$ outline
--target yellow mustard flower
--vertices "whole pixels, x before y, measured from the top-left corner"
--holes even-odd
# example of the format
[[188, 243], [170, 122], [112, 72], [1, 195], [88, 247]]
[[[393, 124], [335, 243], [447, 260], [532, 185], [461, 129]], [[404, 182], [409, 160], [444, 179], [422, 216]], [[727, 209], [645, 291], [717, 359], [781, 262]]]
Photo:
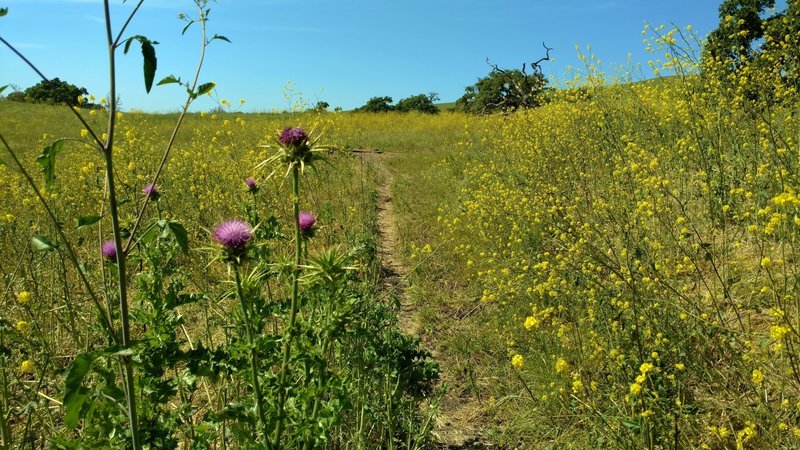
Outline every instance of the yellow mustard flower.
[[19, 369], [19, 371], [26, 374], [33, 374], [35, 371], [35, 365], [33, 361], [29, 360], [25, 360], [20, 364]]
[[755, 385], [760, 387], [763, 383], [764, 379], [764, 376], [762, 372], [758, 369], [754, 369], [752, 372], [752, 380]]
[[15, 327], [18, 331], [22, 333], [26, 333], [30, 331], [30, 324], [25, 321], [21, 320], [16, 323]]
[[18, 303], [23, 304], [27, 304], [30, 302], [31, 298], [31, 293], [27, 291], [22, 291], [17, 294], [17, 299]]

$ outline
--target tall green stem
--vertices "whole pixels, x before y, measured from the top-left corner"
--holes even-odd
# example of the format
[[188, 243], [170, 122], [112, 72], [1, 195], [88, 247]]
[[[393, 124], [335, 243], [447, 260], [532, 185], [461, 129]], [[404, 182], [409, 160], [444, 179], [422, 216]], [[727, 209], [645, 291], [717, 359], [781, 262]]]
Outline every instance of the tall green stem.
[[[5, 366], [3, 369], [0, 369], [0, 380], [2, 388], [2, 396], [0, 396], [0, 450], [6, 450], [11, 448], [12, 440], [11, 430], [6, 418], [6, 412], [8, 409], [8, 399], [9, 395], [8, 390], [8, 385]], [[5, 342], [2, 335], [0, 335], [0, 346], [4, 345]]]
[[299, 221], [299, 202], [300, 198], [299, 193], [299, 165], [294, 165], [292, 171], [293, 209], [295, 232], [295, 255], [292, 284], [289, 322], [285, 332], [283, 354], [279, 380], [278, 411], [278, 417], [273, 446], [275, 448], [281, 448], [280, 444], [285, 413], [284, 408], [287, 392], [286, 380], [292, 340], [295, 326], [296, 314], [298, 307], [298, 293], [300, 270], [300, 261], [302, 249], [301, 231]]
[[[116, 194], [113, 167], [113, 149], [116, 120], [116, 111], [115, 40], [112, 33], [109, 1], [105, 0], [104, 4], [109, 60], [109, 76], [110, 90], [108, 102], [109, 106], [109, 116], [107, 138], [103, 149], [109, 197], [109, 205], [116, 252], [118, 279], [118, 289], [121, 326], [121, 343], [123, 349], [129, 349], [131, 341], [127, 292], [126, 261], [126, 254], [123, 247]], [[127, 412], [130, 426], [133, 449], [138, 450], [142, 448], [140, 439], [138, 418], [136, 404], [134, 373], [130, 356], [121, 356], [121, 361], [124, 368], [124, 379], [127, 404]]]
[[263, 397], [258, 374], [258, 363], [255, 339], [251, 321], [251, 317], [243, 293], [238, 265], [234, 263], [232, 265], [235, 276], [236, 287], [242, 310], [244, 324], [248, 341], [250, 352], [250, 361], [253, 392], [256, 407], [256, 411], [262, 428], [263, 435], [262, 437], [265, 448], [269, 448], [269, 436], [266, 418], [263, 405]]

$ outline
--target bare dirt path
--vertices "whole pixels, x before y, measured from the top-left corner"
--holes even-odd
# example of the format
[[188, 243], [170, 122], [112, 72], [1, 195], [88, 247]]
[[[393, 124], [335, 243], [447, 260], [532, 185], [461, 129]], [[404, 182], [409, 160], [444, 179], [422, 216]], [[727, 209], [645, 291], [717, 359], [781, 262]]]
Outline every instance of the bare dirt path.
[[[406, 293], [407, 281], [410, 270], [404, 263], [401, 255], [402, 247], [399, 237], [398, 226], [391, 189], [395, 177], [388, 168], [387, 161], [395, 155], [378, 151], [360, 152], [364, 162], [372, 165], [380, 175], [380, 181], [377, 187], [378, 256], [381, 263], [381, 282], [384, 292], [390, 292], [399, 299], [398, 325], [405, 334], [422, 339], [423, 345], [433, 353], [433, 359], [440, 363], [442, 380], [446, 384], [454, 378], [437, 357], [437, 344], [432, 337], [421, 335], [419, 314], [411, 297]], [[475, 422], [475, 404], [469, 401], [465, 402], [446, 396], [440, 410], [433, 433], [438, 448], [449, 450], [476, 450], [492, 448], [485, 443]]]
[[412, 301], [405, 293], [406, 281], [410, 271], [402, 262], [397, 222], [394, 210], [394, 204], [391, 192], [391, 187], [394, 181], [394, 177], [387, 167], [385, 161], [392, 156], [384, 152], [374, 151], [369, 153], [362, 153], [365, 162], [370, 163], [380, 175], [381, 181], [377, 187], [378, 256], [381, 265], [381, 282], [384, 292], [391, 292], [400, 300], [400, 310], [398, 316], [399, 328], [406, 334], [419, 337], [419, 320]]

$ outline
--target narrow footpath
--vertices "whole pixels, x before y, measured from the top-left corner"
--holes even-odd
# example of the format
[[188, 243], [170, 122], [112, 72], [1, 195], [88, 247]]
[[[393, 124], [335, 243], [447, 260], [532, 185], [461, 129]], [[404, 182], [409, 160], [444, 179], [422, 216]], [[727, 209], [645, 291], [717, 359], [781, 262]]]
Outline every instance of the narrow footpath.
[[[375, 151], [362, 153], [363, 162], [371, 164], [379, 175], [380, 182], [377, 187], [378, 256], [381, 263], [381, 279], [382, 289], [386, 292], [392, 292], [399, 300], [398, 323], [400, 328], [405, 334], [421, 338], [423, 345], [432, 352], [434, 360], [440, 363], [442, 381], [453, 380], [452, 374], [448, 374], [446, 365], [441, 364], [437, 356], [436, 343], [431, 341], [431, 336], [420, 336], [420, 318], [412, 298], [405, 292], [410, 271], [403, 261], [401, 244], [399, 240], [398, 223], [395, 213], [391, 189], [395, 178], [387, 166], [387, 160], [394, 156], [390, 153]], [[445, 450], [478, 450], [492, 448], [485, 443], [474, 423], [474, 404], [455, 402], [447, 397], [440, 407], [440, 413], [433, 431], [433, 436], [438, 448]]]

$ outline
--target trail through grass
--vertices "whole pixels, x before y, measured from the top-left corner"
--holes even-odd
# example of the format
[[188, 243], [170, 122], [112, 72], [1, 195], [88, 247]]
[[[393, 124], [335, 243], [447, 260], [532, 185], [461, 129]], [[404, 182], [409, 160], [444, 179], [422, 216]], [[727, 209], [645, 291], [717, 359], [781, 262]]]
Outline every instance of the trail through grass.
[[[444, 397], [433, 434], [438, 449], [482, 449], [488, 447], [481, 433], [481, 409], [472, 396], [465, 396], [461, 386], [461, 375], [453, 370], [461, 366], [449, 363], [450, 356], [445, 350], [449, 337], [430, 332], [432, 323], [431, 306], [425, 304], [422, 292], [438, 291], [446, 294], [447, 286], [435, 286], [436, 280], [418, 276], [420, 269], [431, 261], [427, 258], [410, 259], [404, 255], [404, 248], [418, 239], [418, 233], [431, 220], [435, 221], [436, 208], [418, 209], [415, 204], [427, 197], [409, 189], [410, 185], [424, 189], [425, 167], [431, 167], [424, 159], [439, 155], [438, 151], [415, 150], [399, 152], [377, 150], [360, 152], [363, 161], [372, 166], [378, 175], [379, 181], [376, 187], [378, 251], [381, 269], [381, 287], [384, 297], [394, 303], [398, 316], [399, 327], [404, 333], [421, 339], [424, 347], [432, 351], [435, 361], [440, 364]], [[415, 221], [419, 228], [409, 225], [409, 214], [413, 211], [422, 216]], [[402, 213], [398, 213], [395, 208], [396, 203], [402, 208]], [[420, 283], [427, 285], [424, 290], [420, 290]], [[439, 197], [427, 198], [434, 201]], [[442, 316], [448, 322], [450, 317]]]

